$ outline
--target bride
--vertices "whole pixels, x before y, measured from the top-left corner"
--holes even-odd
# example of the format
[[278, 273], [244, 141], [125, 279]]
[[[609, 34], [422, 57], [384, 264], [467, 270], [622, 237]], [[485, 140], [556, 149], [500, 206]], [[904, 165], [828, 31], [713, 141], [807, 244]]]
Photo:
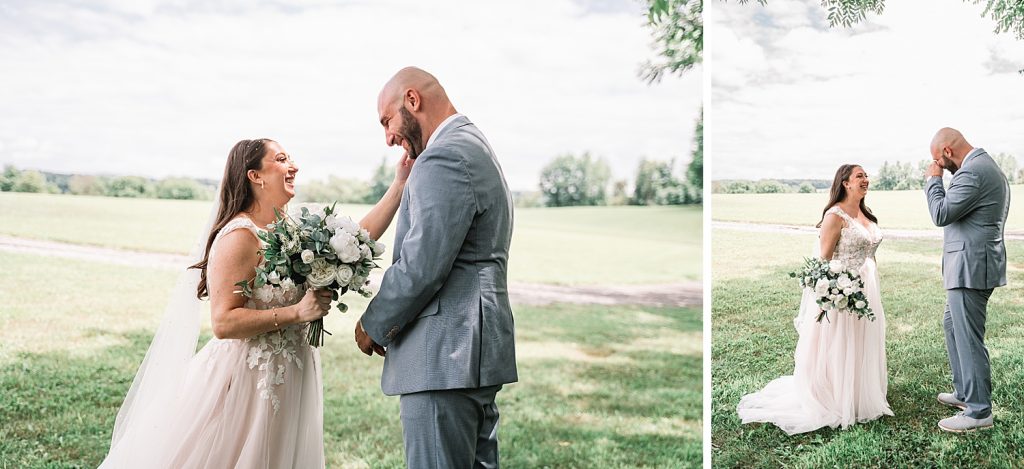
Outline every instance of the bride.
[[885, 344], [885, 323], [874, 256], [882, 237], [875, 217], [864, 202], [869, 183], [866, 172], [858, 165], [843, 165], [837, 171], [830, 192], [830, 198], [819, 225], [820, 258], [842, 260], [849, 269], [858, 271], [864, 281], [864, 293], [876, 318], [873, 322], [845, 313], [832, 314], [820, 323], [815, 320], [820, 310], [810, 290], [805, 290], [799, 314], [794, 321], [798, 334], [793, 375], [780, 377], [770, 382], [761, 390], [743, 397], [736, 409], [743, 423], [768, 422], [775, 424], [790, 435], [812, 431], [822, 427], [847, 427], [855, 423], [873, 420], [883, 415], [893, 415], [887, 400], [887, 374]]
[[[194, 255], [199, 260], [178, 282], [162, 322], [115, 420], [111, 448], [100, 468], [324, 468], [322, 384], [319, 351], [304, 341], [308, 322], [324, 317], [330, 309], [331, 292], [295, 286], [288, 295], [265, 302], [246, 298], [236, 292], [235, 282], [251, 278], [260, 260], [257, 233], [275, 220], [275, 209], [282, 211], [295, 194], [294, 181], [298, 168], [278, 143], [268, 139], [238, 141], [229, 154], [214, 215]], [[360, 222], [375, 240], [387, 229], [397, 209], [413, 161], [403, 158], [388, 192]], [[213, 338], [196, 354], [199, 328], [200, 300], [209, 298]]]

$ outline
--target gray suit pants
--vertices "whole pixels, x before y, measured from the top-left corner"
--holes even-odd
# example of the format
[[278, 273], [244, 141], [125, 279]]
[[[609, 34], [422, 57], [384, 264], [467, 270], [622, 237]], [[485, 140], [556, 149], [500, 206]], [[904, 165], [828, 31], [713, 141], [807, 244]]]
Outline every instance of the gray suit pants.
[[987, 303], [994, 289], [981, 290], [961, 288], [947, 290], [947, 303], [943, 321], [946, 345], [952, 374], [955, 397], [968, 405], [964, 415], [969, 417], [979, 419], [988, 417], [991, 413], [991, 381], [989, 355], [984, 343]]
[[430, 391], [400, 395], [400, 408], [407, 467], [411, 469], [428, 468], [432, 469], [451, 468], [498, 468], [498, 446], [497, 435], [499, 414], [495, 398], [502, 385], [482, 388]]

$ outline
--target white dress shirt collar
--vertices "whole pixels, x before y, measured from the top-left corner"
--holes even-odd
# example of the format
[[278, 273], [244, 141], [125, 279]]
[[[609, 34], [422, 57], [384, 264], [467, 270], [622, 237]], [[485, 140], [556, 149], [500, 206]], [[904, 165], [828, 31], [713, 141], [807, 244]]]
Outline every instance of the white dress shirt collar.
[[455, 113], [444, 120], [434, 131], [431, 135], [426, 144], [424, 150], [429, 147], [436, 138], [446, 127], [450, 125], [452, 121], [459, 117], [464, 116], [460, 113]]

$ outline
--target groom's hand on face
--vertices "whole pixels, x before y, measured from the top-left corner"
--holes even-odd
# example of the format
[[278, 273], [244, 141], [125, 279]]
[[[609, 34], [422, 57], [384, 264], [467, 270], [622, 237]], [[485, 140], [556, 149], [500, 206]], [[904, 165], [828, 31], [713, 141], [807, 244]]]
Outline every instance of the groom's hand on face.
[[928, 167], [926, 171], [926, 175], [928, 178], [935, 177], [942, 177], [943, 167], [936, 162], [934, 160]]

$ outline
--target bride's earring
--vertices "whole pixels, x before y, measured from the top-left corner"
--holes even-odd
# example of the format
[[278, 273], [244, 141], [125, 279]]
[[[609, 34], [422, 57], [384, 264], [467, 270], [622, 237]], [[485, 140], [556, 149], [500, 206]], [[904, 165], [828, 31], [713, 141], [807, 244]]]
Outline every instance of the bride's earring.
[[261, 189], [265, 189], [264, 183], [265, 182], [261, 180], [260, 182], [261, 188]]

